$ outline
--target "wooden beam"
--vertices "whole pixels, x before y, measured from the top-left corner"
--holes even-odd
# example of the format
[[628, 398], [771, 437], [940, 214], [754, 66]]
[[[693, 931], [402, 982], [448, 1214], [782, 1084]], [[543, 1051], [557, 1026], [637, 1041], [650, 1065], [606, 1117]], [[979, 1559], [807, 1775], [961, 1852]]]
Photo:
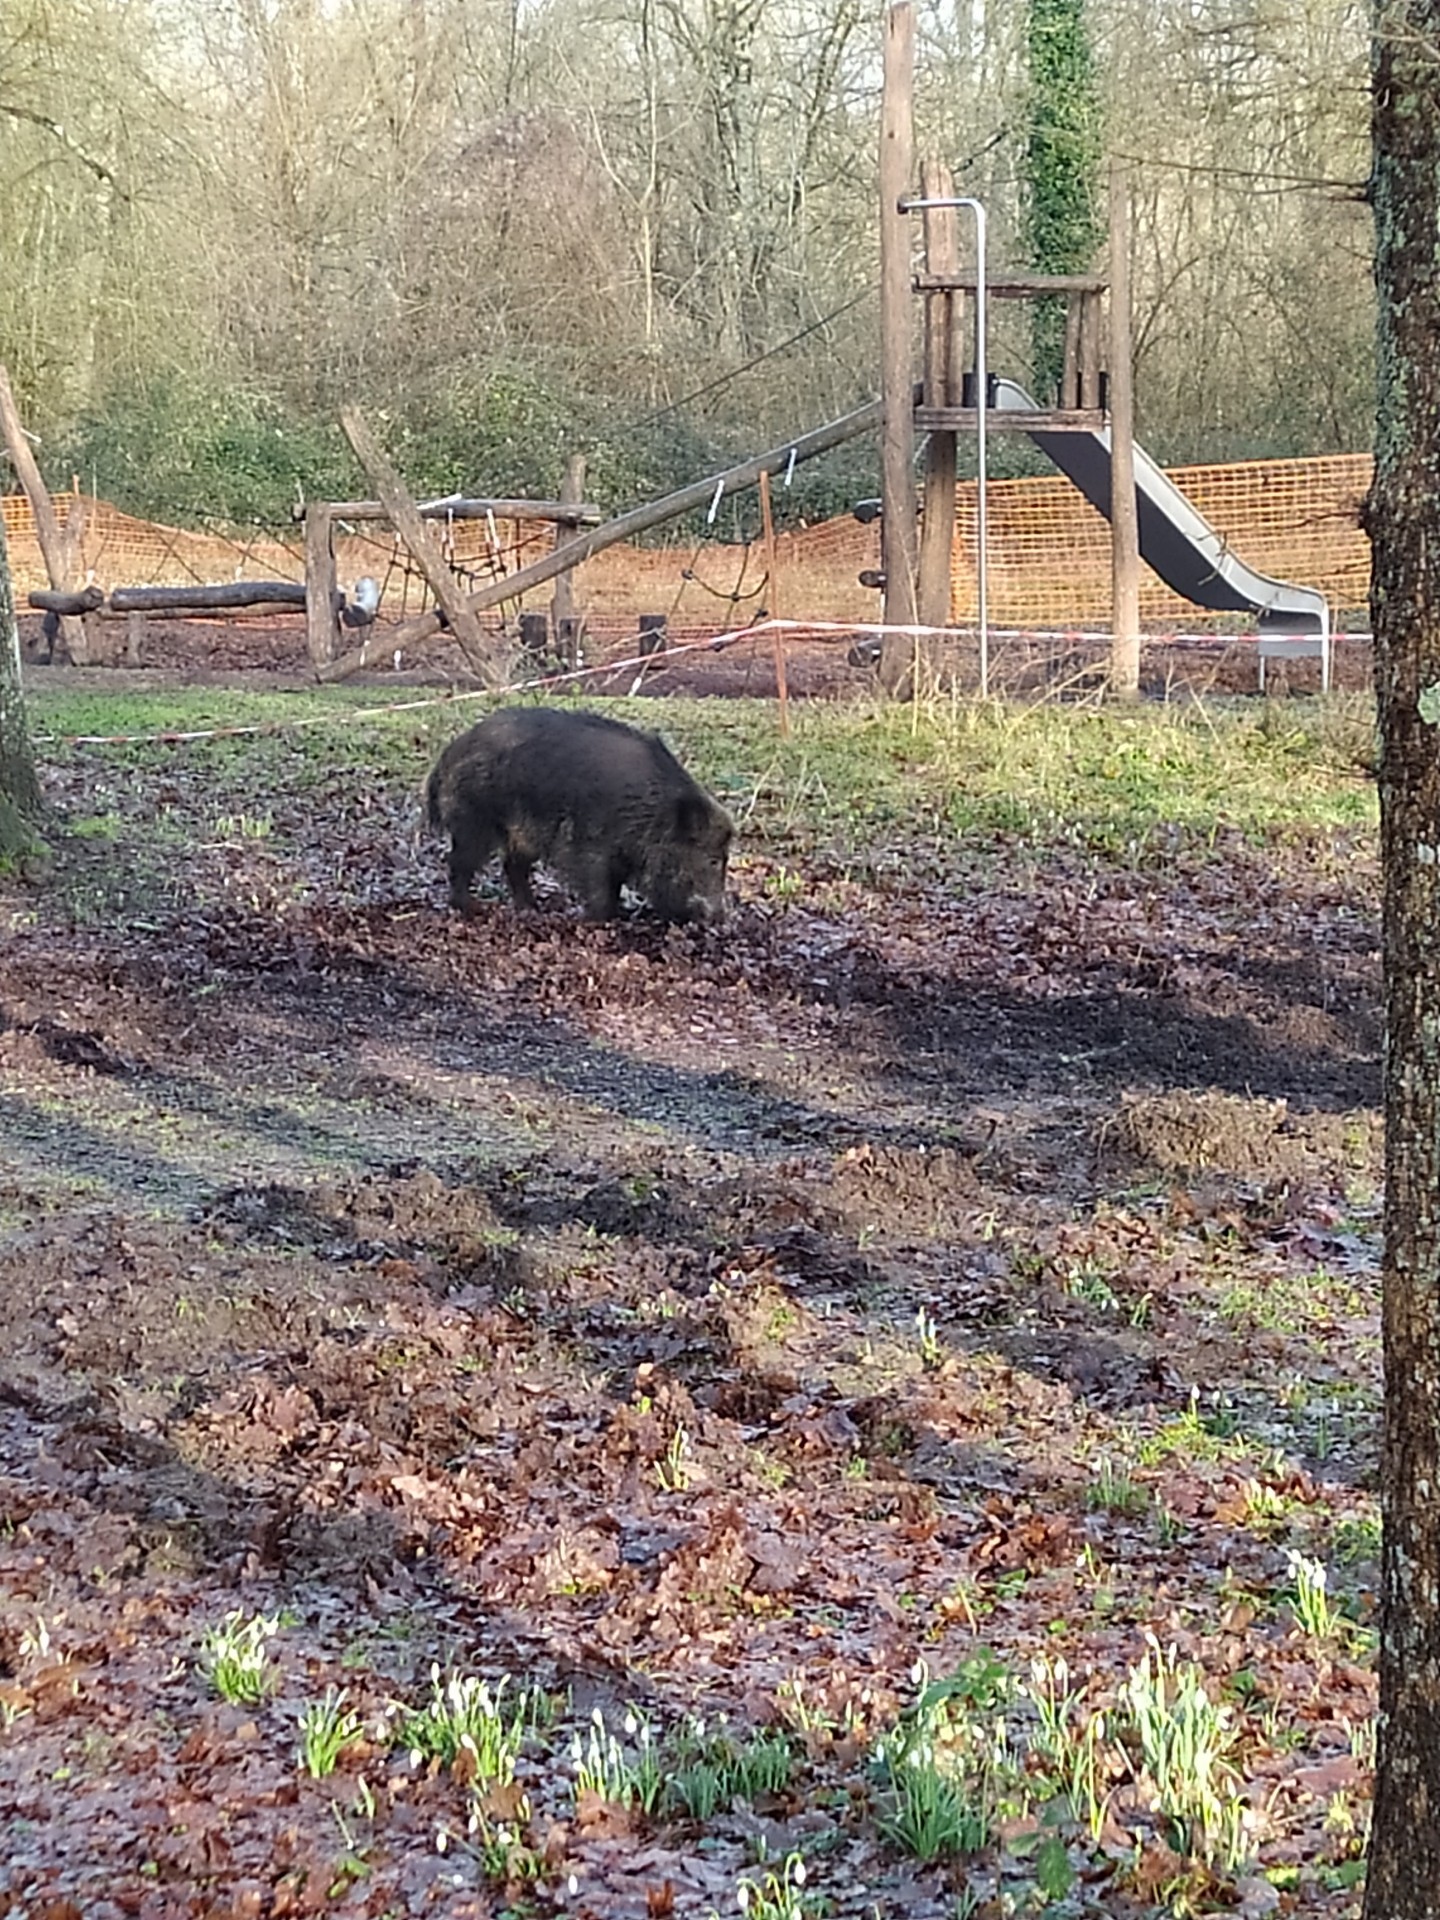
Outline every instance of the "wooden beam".
[[[950, 623], [952, 558], [956, 512], [957, 438], [954, 428], [940, 426], [929, 431], [926, 454], [917, 584], [917, 612], [920, 623], [941, 628]], [[956, 317], [964, 299], [949, 289], [929, 292], [924, 301], [924, 404], [942, 408], [959, 398], [960, 363], [957, 351]], [[952, 207], [930, 206], [923, 213], [926, 267], [941, 275], [959, 270], [958, 211]], [[921, 165], [921, 197], [930, 202], [954, 197], [951, 171], [933, 156]]]
[[[883, 615], [886, 626], [909, 626], [916, 622], [917, 506], [915, 482], [912, 347], [913, 309], [910, 272], [910, 220], [898, 207], [913, 185], [914, 8], [911, 0], [895, 0], [887, 9], [884, 32], [881, 135], [879, 161], [880, 213], [880, 354], [884, 420], [881, 445], [882, 498], [881, 569], [885, 577]], [[880, 680], [890, 692], [900, 692], [912, 676], [914, 648], [911, 638], [886, 633], [882, 641]]]
[[1109, 674], [1111, 690], [1124, 698], [1138, 698], [1141, 651], [1139, 612], [1140, 558], [1134, 459], [1133, 375], [1130, 300], [1130, 209], [1128, 169], [1112, 161], [1109, 198], [1110, 258], [1109, 349], [1108, 393], [1111, 431], [1112, 634]]
[[[574, 537], [502, 581], [491, 582], [468, 597], [467, 604], [476, 613], [542, 585], [614, 545], [709, 503], [718, 492], [730, 493], [755, 485], [761, 472], [772, 473], [815, 457], [881, 424], [882, 405], [876, 400], [764, 454], [647, 503]], [[370, 636], [361, 646], [340, 657], [319, 675], [324, 681], [340, 680], [372, 664], [398, 647], [414, 646], [440, 630], [441, 621], [431, 612]]]
[[[39, 472], [15, 402], [7, 370], [0, 365], [0, 428], [14, 470], [31, 506], [38, 542], [52, 589], [63, 594], [73, 589], [70, 551], [57, 519], [51, 497]], [[62, 634], [72, 663], [80, 665], [88, 663], [88, 640], [82, 620], [72, 613], [59, 615]]]
[[[986, 433], [1081, 432], [1099, 432], [1106, 426], [1107, 414], [1098, 407], [1078, 409], [1040, 409], [1025, 411], [991, 407], [986, 414]], [[916, 407], [914, 416], [917, 429], [927, 431], [943, 429], [974, 433], [977, 423], [976, 409], [960, 407], [933, 407], [922, 405]]]
[[[1016, 299], [1060, 294], [1105, 293], [1108, 283], [1104, 277], [1093, 275], [1008, 275], [994, 279], [987, 274], [986, 289], [989, 298]], [[914, 274], [912, 284], [916, 291], [927, 292], [944, 290], [974, 292], [979, 281], [975, 270], [947, 272], [928, 270]]]
[[[380, 497], [390, 521], [423, 572], [472, 671], [490, 688], [504, 684], [504, 671], [488, 656], [486, 643], [475, 614], [398, 473], [358, 410], [349, 406], [341, 411], [340, 422], [348, 440]], [[502, 597], [515, 597], [507, 591]]]
[[[485, 498], [457, 496], [417, 503], [416, 510], [422, 518], [469, 520], [485, 518], [554, 521], [562, 525], [598, 524], [604, 518], [599, 507], [579, 500], [534, 500], [518, 498]], [[390, 511], [381, 500], [326, 502], [333, 518], [352, 521], [387, 520]], [[305, 518], [307, 508], [301, 504], [291, 508], [292, 518], [298, 522]]]

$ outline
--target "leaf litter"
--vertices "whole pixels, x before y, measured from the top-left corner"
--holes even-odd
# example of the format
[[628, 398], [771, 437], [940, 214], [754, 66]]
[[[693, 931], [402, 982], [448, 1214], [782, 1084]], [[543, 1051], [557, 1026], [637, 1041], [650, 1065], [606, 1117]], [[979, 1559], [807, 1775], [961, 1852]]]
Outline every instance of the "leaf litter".
[[[1353, 1912], [1371, 1753], [1377, 1377], [1378, 1030], [1373, 846], [1360, 835], [1264, 847], [1223, 839], [1141, 865], [995, 838], [984, 851], [900, 831], [853, 862], [774, 834], [737, 858], [738, 909], [721, 932], [581, 926], [561, 898], [523, 921], [497, 900], [469, 924], [446, 917], [435, 854], [414, 844], [405, 787], [329, 776], [327, 809], [257, 791], [266, 834], [207, 833], [203, 782], [173, 765], [101, 800], [170, 822], [170, 845], [110, 855], [90, 904], [14, 896], [0, 967], [0, 1267], [10, 1323], [0, 1374], [0, 1911], [27, 1915], [708, 1914], [793, 1853], [830, 1914], [1000, 1915], [1055, 1874], [1056, 1913]], [[1232, 1729], [1247, 1841], [1233, 1870], [1201, 1867], [1134, 1750], [1112, 1742], [1103, 1817], [1088, 1838], [1028, 1749], [977, 1853], [919, 1862], [885, 1835], [880, 1760], [925, 1682], [986, 1656], [1022, 1685], [1043, 1655], [1112, 1718], [1150, 1637], [1198, 1669]], [[790, 1741], [788, 1783], [692, 1817], [672, 1795], [650, 1809], [575, 1786], [570, 1744], [598, 1713], [607, 1730], [640, 1713], [678, 1774], [691, 1723]], [[525, 1738], [509, 1797], [479, 1801], [462, 1768], [415, 1762], [395, 1732], [441, 1673], [510, 1679], [551, 1703]], [[217, 1699], [198, 1668], [203, 1636], [231, 1613], [276, 1616], [273, 1687], [249, 1707]], [[300, 1716], [341, 1688], [364, 1731], [324, 1779], [297, 1764]], [[1329, 1632], [1298, 1617], [1297, 1563], [1328, 1574]], [[80, 804], [62, 764], [55, 798]]]

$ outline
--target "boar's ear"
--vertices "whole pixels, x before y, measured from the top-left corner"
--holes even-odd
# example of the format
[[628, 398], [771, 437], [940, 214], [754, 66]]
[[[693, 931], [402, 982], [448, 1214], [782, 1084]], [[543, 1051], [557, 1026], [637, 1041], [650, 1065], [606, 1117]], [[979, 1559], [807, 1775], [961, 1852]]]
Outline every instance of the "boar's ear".
[[719, 810], [703, 795], [686, 795], [678, 799], [676, 811], [676, 827], [679, 838], [684, 842], [697, 843], [711, 836]]

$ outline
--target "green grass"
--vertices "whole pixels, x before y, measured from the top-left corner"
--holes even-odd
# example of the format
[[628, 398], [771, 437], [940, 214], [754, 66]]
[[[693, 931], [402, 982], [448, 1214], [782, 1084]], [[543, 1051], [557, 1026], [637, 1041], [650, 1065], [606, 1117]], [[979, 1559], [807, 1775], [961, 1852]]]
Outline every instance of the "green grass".
[[[1376, 800], [1362, 747], [1372, 723], [1363, 702], [1338, 700], [1278, 709], [1260, 701], [1132, 707], [931, 703], [916, 708], [868, 702], [798, 704], [790, 738], [780, 738], [769, 701], [676, 700], [607, 702], [619, 716], [662, 729], [692, 768], [734, 809], [748, 844], [784, 848], [797, 837], [843, 861], [873, 854], [877, 827], [914, 842], [982, 834], [1140, 863], [1232, 833], [1253, 841], [1375, 826]], [[43, 765], [92, 767], [123, 781], [135, 772], [205, 778], [214, 817], [260, 813], [281, 794], [344, 793], [362, 778], [383, 780], [409, 801], [439, 745], [488, 710], [482, 700], [447, 701], [415, 709], [408, 689], [344, 688], [275, 693], [209, 688], [147, 692], [35, 690], [30, 702]], [[152, 733], [236, 726], [275, 727], [279, 732], [149, 745], [70, 745], [74, 734]]]

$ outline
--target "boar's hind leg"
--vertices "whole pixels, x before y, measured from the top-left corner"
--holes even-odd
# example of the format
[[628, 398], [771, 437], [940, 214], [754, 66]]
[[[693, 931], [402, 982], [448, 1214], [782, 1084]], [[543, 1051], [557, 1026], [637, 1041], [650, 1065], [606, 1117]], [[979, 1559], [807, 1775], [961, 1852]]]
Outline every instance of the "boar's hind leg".
[[534, 861], [520, 853], [512, 851], [505, 856], [503, 868], [508, 888], [515, 906], [523, 910], [535, 910], [537, 906], [531, 883]]

